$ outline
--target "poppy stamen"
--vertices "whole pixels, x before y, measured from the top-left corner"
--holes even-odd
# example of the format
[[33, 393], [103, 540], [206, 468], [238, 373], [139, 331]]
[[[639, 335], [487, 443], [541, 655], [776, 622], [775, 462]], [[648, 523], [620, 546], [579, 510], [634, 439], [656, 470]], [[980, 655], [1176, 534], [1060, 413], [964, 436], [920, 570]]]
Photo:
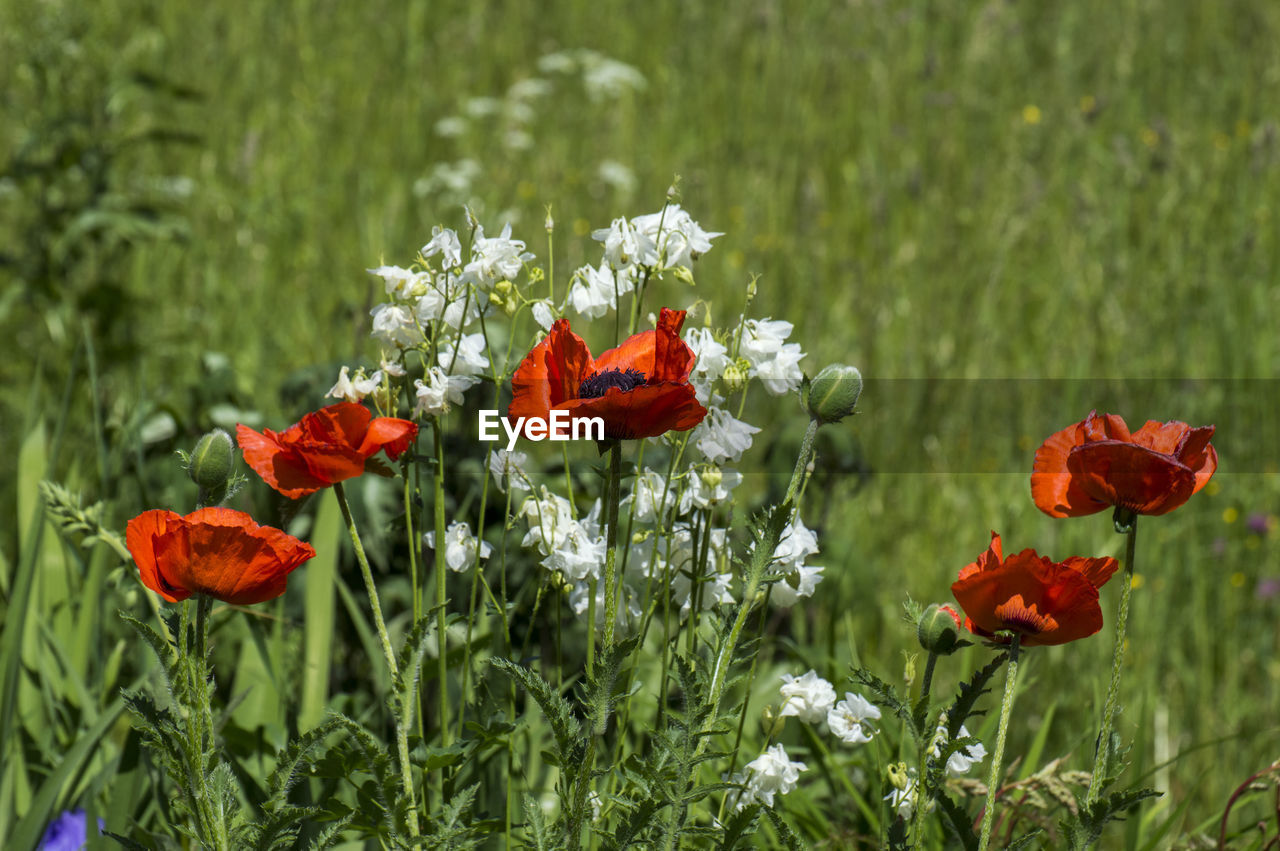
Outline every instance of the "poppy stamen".
[[1035, 604], [1027, 605], [1021, 595], [1015, 595], [1004, 604], [996, 607], [995, 615], [1008, 629], [1026, 635], [1036, 635], [1055, 628], [1059, 625], [1052, 616], [1038, 612]]
[[646, 383], [646, 376], [641, 372], [631, 367], [624, 370], [609, 369], [592, 375], [582, 381], [578, 389], [578, 398], [597, 398], [605, 396], [608, 390], [615, 387], [624, 393]]

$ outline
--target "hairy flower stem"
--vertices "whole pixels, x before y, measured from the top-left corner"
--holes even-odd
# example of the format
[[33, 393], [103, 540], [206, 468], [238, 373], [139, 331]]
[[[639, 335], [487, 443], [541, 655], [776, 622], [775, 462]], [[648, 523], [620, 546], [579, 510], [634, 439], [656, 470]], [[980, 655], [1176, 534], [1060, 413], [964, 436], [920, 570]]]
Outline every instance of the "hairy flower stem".
[[439, 718], [442, 746], [447, 747], [450, 743], [448, 683], [446, 608], [446, 535], [444, 503], [444, 456], [442, 427], [437, 419], [433, 428], [435, 463], [433, 495], [434, 502], [435, 548], [435, 561], [438, 669]]
[[[718, 645], [709, 692], [708, 710], [694, 754], [694, 762], [704, 753], [712, 738], [710, 733], [719, 720], [721, 703], [729, 669], [737, 645], [763, 579], [767, 574], [783, 530], [792, 517], [795, 507], [795, 500], [813, 451], [814, 442], [820, 423], [815, 419], [811, 419], [803, 440], [790, 483], [783, 502], [774, 508], [763, 532], [754, 544], [747, 570], [742, 600], [730, 629]], [[684, 819], [685, 806], [672, 806], [670, 810], [667, 834], [667, 848], [673, 847], [676, 833], [675, 826]], [[697, 772], [696, 767], [687, 782], [688, 787], [696, 784]]]
[[1125, 649], [1127, 623], [1133, 584], [1137, 515], [1122, 517], [1120, 508], [1116, 510], [1116, 530], [1123, 530], [1127, 536], [1124, 563], [1124, 579], [1117, 618], [1116, 637], [1113, 655], [1113, 666], [1107, 696], [1105, 702], [1102, 728], [1097, 741], [1094, 765], [1085, 799], [1086, 805], [1091, 805], [1097, 801], [1102, 791], [1111, 749], [1110, 741], [1113, 725]]
[[[607, 512], [606, 540], [605, 587], [605, 601], [606, 605], [604, 631], [604, 646], [606, 653], [612, 649], [614, 644], [620, 589], [617, 579], [617, 548], [619, 509], [621, 494], [621, 441], [614, 441], [610, 447], [609, 469], [606, 484], [606, 503], [605, 508]], [[589, 629], [594, 629], [594, 624], [589, 624]]]
[[[979, 851], [986, 851], [989, 845], [993, 824], [994, 806], [1001, 780], [1003, 754], [1006, 742], [1007, 730], [1015, 693], [1018, 659], [1020, 648], [1020, 633], [1014, 633], [1009, 651], [1006, 687], [1003, 699], [996, 743], [987, 784], [987, 794], [980, 834]], [[917, 780], [917, 791], [921, 788], [922, 779]]]
[[[370, 566], [366, 555], [341, 482], [333, 486], [366, 587], [375, 624], [387, 662], [393, 689], [399, 677], [398, 665], [391, 644], [389, 634], [382, 614], [380, 602]], [[408, 820], [411, 836], [419, 836], [417, 811], [411, 766], [409, 760], [407, 725], [397, 720], [396, 728], [398, 759], [400, 763], [402, 785], [409, 804]]]
[[187, 767], [193, 806], [201, 838], [212, 850], [221, 851], [231, 847], [225, 818], [219, 818], [214, 795], [209, 784], [210, 766], [215, 751], [207, 653], [208, 617], [213, 599], [201, 594], [196, 597], [196, 614], [190, 655], [185, 652], [190, 624], [190, 603], [183, 602], [180, 632], [180, 654], [185, 663], [187, 676], [186, 697], [193, 703], [185, 707], [189, 743], [187, 752], [194, 758]]

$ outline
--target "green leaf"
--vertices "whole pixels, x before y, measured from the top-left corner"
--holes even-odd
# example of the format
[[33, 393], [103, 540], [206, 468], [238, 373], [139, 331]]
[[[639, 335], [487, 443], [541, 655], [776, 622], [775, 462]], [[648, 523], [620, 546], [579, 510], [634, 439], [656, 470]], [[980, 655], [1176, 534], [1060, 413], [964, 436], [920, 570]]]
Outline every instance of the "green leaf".
[[1007, 652], [1001, 652], [985, 666], [977, 671], [972, 678], [961, 685], [954, 702], [947, 713], [948, 727], [947, 731], [949, 739], [955, 739], [959, 736], [961, 727], [974, 711], [974, 707], [978, 699], [989, 691], [987, 684], [1007, 659]]

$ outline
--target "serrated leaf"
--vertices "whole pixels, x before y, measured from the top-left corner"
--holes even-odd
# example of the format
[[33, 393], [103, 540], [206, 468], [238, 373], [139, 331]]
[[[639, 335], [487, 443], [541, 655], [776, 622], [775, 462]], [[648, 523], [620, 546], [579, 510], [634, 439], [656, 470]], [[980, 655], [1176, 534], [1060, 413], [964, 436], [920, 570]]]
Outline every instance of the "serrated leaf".
[[985, 666], [977, 671], [971, 679], [961, 684], [955, 699], [947, 713], [948, 725], [947, 731], [949, 739], [956, 739], [960, 733], [960, 729], [973, 712], [977, 700], [988, 691], [987, 684], [1007, 659], [1007, 653], [1001, 652]]
[[779, 813], [771, 807], [763, 810], [778, 833], [785, 846], [791, 851], [803, 851], [803, 847], [795, 834]]

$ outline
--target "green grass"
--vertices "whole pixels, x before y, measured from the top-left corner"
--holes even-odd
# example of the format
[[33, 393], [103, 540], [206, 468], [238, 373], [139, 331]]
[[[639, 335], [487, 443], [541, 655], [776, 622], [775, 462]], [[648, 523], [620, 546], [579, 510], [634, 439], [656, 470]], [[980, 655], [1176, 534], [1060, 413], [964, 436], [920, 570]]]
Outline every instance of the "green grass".
[[[5, 337], [0, 423], [8, 447], [0, 527], [6, 635], [23, 602], [13, 597], [27, 571], [38, 573], [22, 639], [24, 664], [56, 652], [32, 624], [47, 624], [91, 692], [104, 686], [119, 628], [112, 609], [94, 613], [104, 640], [89, 642], [73, 589], [101, 586], [136, 597], [128, 572], [84, 563], [49, 530], [33, 553], [34, 472], [36, 425], [66, 433], [46, 475], [107, 500], [116, 527], [142, 508], [185, 504], [179, 485], [156, 465], [215, 421], [216, 403], [264, 413], [276, 425], [317, 402], [341, 364], [372, 356], [366, 314], [380, 294], [366, 267], [408, 261], [438, 223], [461, 227], [464, 200], [491, 231], [508, 219], [543, 259], [545, 206], [554, 214], [556, 284], [595, 254], [586, 233], [616, 217], [655, 211], [676, 173], [685, 205], [707, 229], [728, 232], [696, 267], [696, 290], [666, 280], [646, 307], [708, 299], [715, 325], [733, 324], [749, 277], [760, 276], [754, 313], [793, 321], [810, 373], [832, 359], [858, 364], [867, 380], [861, 415], [848, 427], [872, 476], [855, 496], [853, 476], [835, 477], [820, 536], [834, 610], [817, 605], [785, 628], [797, 642], [795, 657], [839, 677], [855, 644], [863, 663], [895, 677], [913, 643], [899, 616], [901, 599], [946, 600], [956, 572], [985, 548], [989, 529], [1054, 556], [1121, 553], [1107, 517], [1053, 522], [1030, 504], [1027, 478], [1038, 441], [1097, 407], [1128, 418], [1216, 422], [1222, 462], [1214, 486], [1172, 515], [1143, 521], [1120, 731], [1142, 745], [1132, 762], [1168, 795], [1146, 811], [1178, 815], [1171, 836], [1217, 819], [1232, 789], [1280, 754], [1279, 600], [1254, 595], [1259, 579], [1278, 576], [1277, 535], [1244, 530], [1249, 515], [1280, 516], [1274, 379], [1280, 366], [1277, 201], [1280, 185], [1280, 6], [1263, 3], [844, 3], [644, 4], [565, 2], [552, 7], [450, 2], [151, 3], [111, 0], [80, 9], [23, 1], [1, 10], [0, 163], [46, 121], [99, 99], [123, 129], [162, 124], [195, 133], [198, 144], [145, 146], [122, 157], [116, 174], [122, 188], [164, 175], [190, 178], [194, 189], [177, 203], [188, 239], [133, 242], [112, 268], [129, 300], [101, 304], [69, 287], [47, 293], [0, 265], [0, 331]], [[1009, 747], [1016, 755], [1038, 740], [1037, 718], [1054, 713], [1043, 753], [1086, 769], [1105, 685], [1117, 588], [1103, 589], [1107, 628], [1088, 642], [1029, 654]], [[564, 77], [528, 121], [529, 150], [504, 150], [500, 125], [477, 122], [459, 139], [436, 136], [435, 122], [538, 72], [540, 55], [588, 46], [640, 69], [646, 89], [597, 104]], [[80, 707], [70, 674], [43, 693], [23, 674], [16, 717], [46, 749], [5, 765], [54, 765], [109, 706]], [[313, 617], [336, 608], [307, 585], [304, 649], [287, 646], [268, 620], [237, 645], [263, 677], [293, 651], [309, 666], [329, 636]], [[79, 53], [49, 49], [62, 80], [40, 98], [22, 61], [61, 43], [67, 20], [82, 28]], [[414, 190], [438, 163], [474, 158], [482, 173], [463, 196]], [[0, 255], [22, 254], [31, 197], [0, 193]], [[25, 778], [0, 790], [0, 835], [42, 798]], [[156, 409], [175, 415], [179, 437], [139, 448], [137, 428]], [[138, 69], [199, 93], [197, 98], [141, 93], [119, 81]], [[58, 739], [37, 737], [26, 713], [54, 712], [63, 700], [85, 711], [61, 719]], [[606, 158], [633, 169], [634, 189], [612, 188], [596, 176]], [[305, 718], [317, 721], [326, 685], [306, 678]], [[81, 319], [96, 340], [96, 377], [87, 374]], [[132, 739], [120, 726], [106, 734], [119, 760]], [[127, 645], [125, 670], [141, 671], [144, 651]], [[58, 413], [74, 357], [74, 404]], [[747, 419], [769, 419], [758, 393]], [[229, 357], [228, 369], [209, 368], [208, 352]], [[1143, 847], [1114, 827], [1108, 841]], [[851, 441], [826, 450], [844, 461]], [[338, 605], [338, 630], [354, 631]]]

